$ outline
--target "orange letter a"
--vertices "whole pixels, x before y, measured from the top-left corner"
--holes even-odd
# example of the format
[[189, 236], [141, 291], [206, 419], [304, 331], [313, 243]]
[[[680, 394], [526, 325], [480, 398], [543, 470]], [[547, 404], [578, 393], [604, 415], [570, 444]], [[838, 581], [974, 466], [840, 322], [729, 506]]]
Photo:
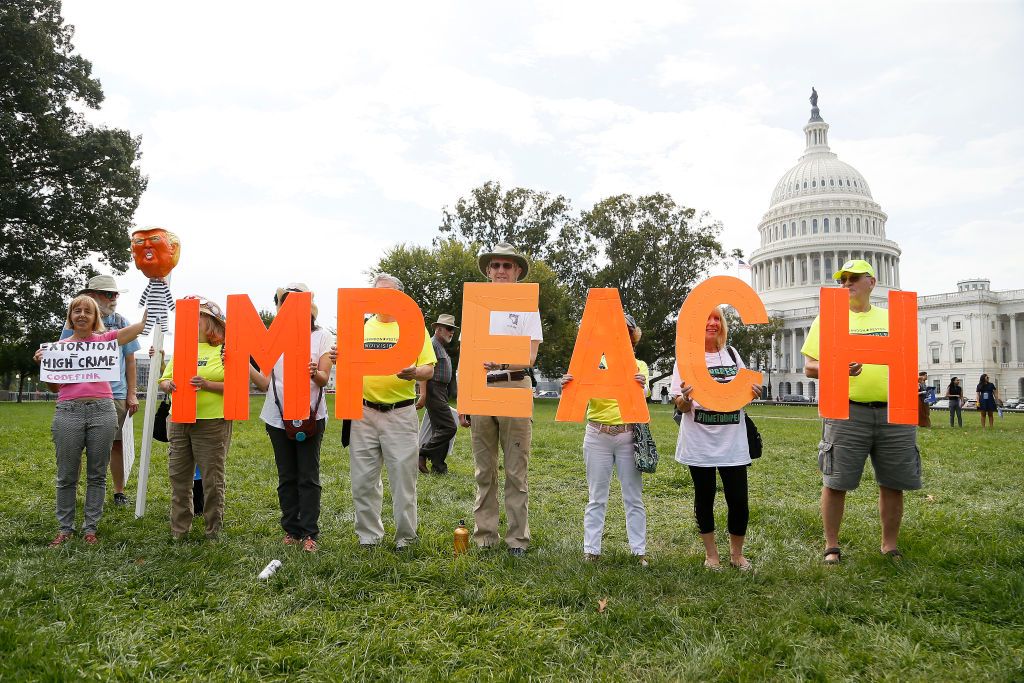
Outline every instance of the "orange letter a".
[[[618, 290], [613, 288], [589, 289], [584, 311], [569, 367], [573, 380], [564, 386], [556, 414], [556, 421], [582, 421], [590, 398], [606, 398], [617, 400], [623, 423], [648, 423], [650, 418], [644, 399], [644, 390], [635, 380], [637, 365], [626, 325]], [[604, 355], [606, 370], [599, 367]]]

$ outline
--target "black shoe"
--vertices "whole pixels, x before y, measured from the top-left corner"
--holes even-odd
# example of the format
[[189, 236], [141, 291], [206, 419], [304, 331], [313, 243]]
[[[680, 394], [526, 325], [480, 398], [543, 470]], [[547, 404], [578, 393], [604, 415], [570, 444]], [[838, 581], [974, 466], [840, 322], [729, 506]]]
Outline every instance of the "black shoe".
[[518, 558], [524, 557], [526, 553], [526, 548], [518, 548], [514, 547], [507, 550], [510, 556]]
[[131, 502], [129, 498], [123, 493], [115, 493], [113, 496], [113, 502], [115, 506], [122, 507], [128, 506]]

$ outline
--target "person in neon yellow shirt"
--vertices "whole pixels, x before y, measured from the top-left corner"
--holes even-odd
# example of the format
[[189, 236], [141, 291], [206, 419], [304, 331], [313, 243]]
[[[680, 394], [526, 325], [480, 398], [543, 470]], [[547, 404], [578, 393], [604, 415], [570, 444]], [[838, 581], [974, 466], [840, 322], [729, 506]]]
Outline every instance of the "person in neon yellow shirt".
[[[363, 419], [352, 421], [350, 448], [350, 474], [355, 517], [355, 530], [361, 546], [373, 549], [382, 542], [384, 531], [381, 517], [383, 496], [381, 473], [382, 466], [387, 468], [396, 528], [395, 543], [399, 551], [417, 540], [417, 495], [416, 491], [419, 425], [416, 410], [416, 382], [430, 380], [436, 359], [429, 334], [425, 334], [423, 346], [414, 364], [394, 375], [365, 377], [363, 385]], [[392, 316], [377, 314], [366, 321], [364, 328], [364, 348], [389, 348], [397, 343], [399, 336], [398, 324]], [[380, 273], [374, 278], [373, 287], [405, 290], [399, 279], [386, 273]], [[332, 361], [336, 361], [336, 347], [331, 354]]]
[[[174, 405], [172, 400], [171, 418], [168, 427], [169, 446], [168, 457], [169, 478], [172, 492], [170, 518], [172, 536], [177, 540], [183, 539], [190, 530], [194, 516], [193, 497], [193, 482], [197, 464], [202, 474], [204, 502], [203, 507], [206, 539], [217, 539], [223, 523], [226, 457], [232, 436], [232, 422], [225, 420], [223, 407], [224, 371], [222, 355], [226, 323], [222, 309], [215, 303], [198, 296], [200, 301], [197, 374], [191, 378], [190, 384], [196, 391], [196, 421], [192, 423], [173, 423]], [[169, 394], [177, 389], [173, 380], [173, 357], [165, 368], [160, 380], [160, 389]]]
[[[838, 564], [842, 557], [838, 537], [845, 506], [846, 493], [858, 487], [866, 460], [870, 456], [879, 488], [879, 507], [882, 531], [880, 552], [894, 559], [903, 557], [897, 545], [903, 510], [904, 491], [922, 488], [921, 461], [916, 442], [916, 426], [889, 424], [887, 415], [888, 385], [888, 366], [852, 362], [850, 366], [849, 420], [825, 419], [818, 457], [823, 479], [821, 506], [825, 540], [824, 560], [826, 564]], [[849, 332], [855, 334], [888, 336], [888, 311], [870, 304], [870, 295], [876, 283], [873, 267], [864, 260], [849, 260], [833, 276], [850, 294]], [[819, 368], [819, 319], [815, 318], [801, 351], [805, 358], [805, 375], [817, 379]]]
[[[632, 554], [637, 557], [641, 566], [648, 566], [646, 555], [646, 513], [642, 498], [642, 473], [637, 469], [633, 453], [633, 434], [631, 425], [623, 422], [617, 401], [613, 399], [593, 399], [589, 401], [583, 448], [589, 494], [589, 498], [584, 515], [584, 557], [589, 561], [596, 561], [601, 555], [601, 547], [612, 469], [617, 470], [621, 488], [626, 520], [627, 536]], [[633, 347], [639, 343], [642, 333], [632, 316], [625, 314], [625, 321]], [[637, 359], [637, 371], [633, 378], [646, 389], [649, 373], [647, 363]], [[563, 386], [574, 380], [573, 375], [565, 374], [560, 381]]]

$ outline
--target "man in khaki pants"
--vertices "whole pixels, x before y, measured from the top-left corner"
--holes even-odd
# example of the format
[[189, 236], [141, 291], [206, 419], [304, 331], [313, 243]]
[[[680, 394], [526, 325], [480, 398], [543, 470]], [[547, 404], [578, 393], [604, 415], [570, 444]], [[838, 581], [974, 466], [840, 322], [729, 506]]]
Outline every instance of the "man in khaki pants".
[[[436, 359], [429, 335], [425, 335], [423, 345], [415, 362], [394, 375], [363, 377], [363, 419], [352, 421], [350, 448], [350, 472], [356, 532], [360, 545], [366, 548], [376, 548], [382, 541], [385, 532], [381, 516], [383, 499], [382, 468], [387, 469], [395, 522], [395, 545], [400, 551], [417, 540], [417, 496], [418, 422], [415, 391], [416, 382], [431, 380]], [[364, 328], [364, 349], [391, 349], [399, 340], [399, 326], [392, 316], [377, 314], [366, 321]], [[388, 288], [405, 291], [400, 279], [386, 273], [378, 273], [373, 280], [373, 288]], [[337, 362], [336, 346], [331, 353], [332, 361]]]
[[[521, 418], [459, 415], [462, 427], [471, 426], [477, 493], [474, 511], [475, 518], [474, 541], [481, 547], [491, 547], [499, 541], [498, 464], [499, 444], [504, 457], [505, 483], [505, 506], [508, 525], [505, 540], [510, 554], [517, 557], [524, 555], [529, 544], [527, 467], [532, 436], [532, 418]], [[531, 380], [527, 372], [536, 360], [539, 344], [543, 339], [540, 317], [538, 311], [514, 312], [492, 312], [489, 332], [493, 335], [528, 336], [531, 340], [530, 365], [513, 365], [485, 362], [484, 366], [488, 370], [487, 383], [499, 386], [531, 388]], [[481, 272], [493, 283], [516, 283], [528, 274], [529, 262], [506, 243], [499, 243], [494, 249], [480, 254], [478, 262]]]

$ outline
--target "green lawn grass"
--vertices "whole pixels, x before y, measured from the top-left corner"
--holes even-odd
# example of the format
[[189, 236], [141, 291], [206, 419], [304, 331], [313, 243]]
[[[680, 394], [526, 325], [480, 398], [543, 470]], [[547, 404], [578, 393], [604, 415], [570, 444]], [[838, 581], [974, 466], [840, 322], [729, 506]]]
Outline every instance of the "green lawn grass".
[[[758, 571], [707, 573], [692, 516], [692, 489], [687, 470], [672, 460], [676, 430], [665, 407], [653, 406], [652, 427], [664, 460], [645, 483], [651, 568], [640, 570], [628, 555], [619, 490], [613, 482], [602, 561], [582, 562], [582, 514], [587, 497], [581, 457], [582, 425], [554, 423], [554, 402], [538, 401], [530, 469], [532, 548], [522, 561], [494, 551], [452, 558], [452, 530], [462, 517], [471, 523], [474, 486], [468, 432], [461, 431], [448, 478], [419, 478], [420, 542], [411, 553], [359, 550], [354, 536], [346, 454], [340, 447], [339, 422], [330, 423], [322, 458], [323, 501], [321, 551], [313, 557], [280, 545], [274, 459], [254, 402], [252, 419], [236, 426], [228, 461], [225, 529], [219, 543], [205, 543], [198, 528], [182, 546], [170, 542], [165, 445], [155, 446], [146, 518], [108, 505], [96, 548], [77, 540], [55, 551], [44, 547], [54, 533], [54, 455], [49, 433], [53, 404], [0, 404], [0, 680], [171, 679], [538, 679], [753, 680], [764, 679], [1022, 680], [1024, 676], [1024, 508], [1022, 504], [1024, 415], [1010, 415], [984, 433], [971, 413], [963, 430], [945, 428], [945, 413], [934, 413], [936, 428], [921, 431], [925, 489], [908, 494], [901, 543], [907, 559], [897, 565], [880, 557], [876, 491], [869, 470], [860, 490], [850, 495], [842, 536], [845, 557], [840, 567], [823, 567], [815, 449], [821, 429], [813, 408], [753, 407], [766, 443], [765, 456], [750, 470], [751, 502], [748, 554]], [[285, 564], [270, 581], [257, 581], [257, 573], [274, 557]], [[724, 504], [719, 496], [717, 515], [724, 539]], [[391, 531], [389, 498], [385, 498], [386, 524]]]

